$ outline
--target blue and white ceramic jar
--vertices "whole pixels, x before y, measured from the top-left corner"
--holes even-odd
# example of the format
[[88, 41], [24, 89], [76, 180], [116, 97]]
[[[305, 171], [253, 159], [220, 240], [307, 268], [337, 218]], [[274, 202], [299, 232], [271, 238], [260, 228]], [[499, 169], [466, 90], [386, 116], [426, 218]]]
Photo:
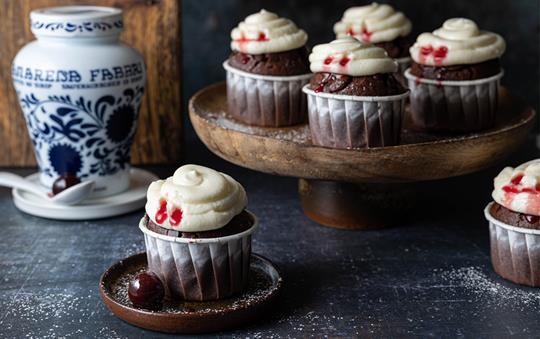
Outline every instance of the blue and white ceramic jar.
[[20, 50], [12, 63], [12, 78], [34, 147], [42, 184], [49, 188], [59, 176], [70, 174], [79, 177], [82, 181], [94, 180], [96, 184], [95, 197], [111, 195], [126, 190], [129, 186], [130, 155], [146, 78], [143, 57], [135, 50], [119, 42], [118, 38], [123, 26], [121, 10], [116, 8], [85, 6], [69, 6], [42, 9], [30, 12], [31, 30], [37, 39]]

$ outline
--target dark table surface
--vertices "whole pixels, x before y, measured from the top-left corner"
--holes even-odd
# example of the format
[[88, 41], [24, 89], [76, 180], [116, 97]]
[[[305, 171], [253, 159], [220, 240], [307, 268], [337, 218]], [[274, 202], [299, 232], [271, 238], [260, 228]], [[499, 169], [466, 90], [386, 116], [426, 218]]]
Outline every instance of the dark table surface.
[[[473, 175], [420, 185], [418, 209], [398, 227], [377, 231], [358, 232], [332, 229], [318, 225], [304, 216], [297, 198], [297, 180], [258, 173], [228, 164], [211, 155], [196, 141], [187, 144], [187, 161], [211, 166], [231, 174], [246, 187], [250, 199], [249, 207], [261, 219], [261, 226], [254, 239], [254, 251], [271, 259], [281, 269], [285, 283], [277, 308], [258, 322], [222, 335], [243, 337], [322, 336], [393, 336], [476, 337], [537, 336], [539, 332], [540, 291], [506, 282], [493, 272], [490, 264], [487, 222], [483, 219], [483, 208], [489, 202], [492, 179], [503, 165]], [[156, 333], [136, 328], [118, 319], [107, 310], [98, 294], [98, 278], [110, 265], [127, 256], [144, 250], [143, 237], [137, 226], [142, 210], [124, 216], [98, 221], [64, 222], [37, 218], [18, 211], [12, 203], [10, 190], [1, 188], [0, 193], [0, 336], [10, 338], [96, 337], [105, 338], [161, 337]], [[528, 146], [504, 163], [512, 166], [539, 156], [531, 138]], [[149, 168], [162, 177], [171, 175], [175, 167]], [[15, 170], [24, 175], [32, 170]]]

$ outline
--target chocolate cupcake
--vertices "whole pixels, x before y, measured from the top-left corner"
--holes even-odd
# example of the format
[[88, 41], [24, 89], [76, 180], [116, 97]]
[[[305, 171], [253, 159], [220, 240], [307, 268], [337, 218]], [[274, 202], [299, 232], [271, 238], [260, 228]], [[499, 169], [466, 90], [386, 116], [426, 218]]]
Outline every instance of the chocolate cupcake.
[[490, 226], [491, 257], [494, 270], [502, 277], [516, 283], [536, 287], [540, 287], [540, 158], [526, 163], [514, 169], [509, 167], [505, 168], [494, 180], [494, 189], [492, 195], [494, 201], [487, 206], [484, 212]]
[[256, 217], [245, 209], [247, 202], [245, 191], [239, 183], [229, 176], [205, 167], [193, 165], [186, 165], [179, 168], [171, 178], [154, 182], [149, 186], [147, 194], [146, 215], [141, 221], [139, 227], [144, 232], [149, 270], [157, 274], [164, 283], [168, 295], [171, 299], [200, 301], [226, 298], [243, 290], [247, 283], [251, 250], [251, 235], [258, 225]]
[[403, 76], [403, 72], [409, 67], [411, 60], [409, 53], [409, 49], [411, 45], [409, 37], [412, 27], [411, 21], [401, 12], [397, 12], [392, 6], [385, 4], [371, 3], [373, 4], [363, 6], [351, 7], [345, 11], [341, 20], [334, 25], [334, 31], [337, 38], [342, 38], [347, 36], [351, 36], [364, 42], [373, 44], [386, 50], [387, 54], [398, 62], [398, 70], [396, 74], [399, 80], [405, 83]]
[[485, 130], [494, 126], [497, 111], [500, 79], [503, 74], [499, 60], [505, 49], [505, 43], [502, 37], [497, 34], [479, 30], [476, 23], [468, 19], [454, 18], [444, 22], [443, 26], [432, 33], [422, 33], [410, 50], [413, 61], [411, 68], [405, 72], [411, 92], [411, 114], [412, 128], [420, 131], [471, 132]]
[[351, 37], [346, 37], [329, 43], [315, 46], [310, 56], [310, 68], [315, 73], [309, 84], [304, 87], [304, 92], [308, 94], [308, 104], [309, 122], [313, 144], [336, 148], [356, 148], [377, 147], [395, 145], [399, 143], [404, 107], [408, 92], [394, 76], [398, 65], [383, 49], [370, 44], [363, 43]]
[[301, 89], [308, 82], [311, 75], [309, 71], [308, 51], [305, 45], [308, 39], [307, 34], [288, 19], [282, 18], [273, 13], [263, 10], [251, 15], [231, 31], [231, 46], [232, 52], [229, 58], [223, 65], [227, 72], [227, 90], [228, 112], [237, 120], [252, 125], [275, 127], [292, 125], [304, 122], [307, 118], [306, 98]]

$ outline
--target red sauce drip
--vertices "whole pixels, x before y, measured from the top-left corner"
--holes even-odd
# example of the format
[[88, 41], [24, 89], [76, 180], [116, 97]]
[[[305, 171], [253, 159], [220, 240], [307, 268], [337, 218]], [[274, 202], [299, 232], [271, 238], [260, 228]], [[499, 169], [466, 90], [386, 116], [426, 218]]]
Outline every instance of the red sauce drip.
[[344, 67], [345, 66], [347, 65], [350, 60], [348, 57], [343, 57], [339, 62], [340, 65]]
[[417, 85], [418, 87], [421, 83], [421, 79], [420, 77], [416, 77], [415, 80], [416, 87]]
[[442, 62], [446, 57], [448, 53], [448, 49], [446, 46], [442, 46], [433, 51], [433, 56], [436, 64], [441, 64]]
[[333, 59], [332, 57], [328, 57], [324, 60], [324, 64], [327, 65], [331, 64], [333, 60]]
[[514, 185], [518, 185], [520, 184], [522, 179], [524, 175], [522, 174], [520, 174], [518, 175], [513, 178], [512, 177], [511, 183]]
[[182, 219], [183, 213], [181, 209], [174, 209], [170, 217], [170, 224], [173, 226], [179, 225]]
[[233, 41], [240, 43], [244, 43], [254, 41], [267, 41], [269, 40], [265, 33], [260, 32], [257, 39], [250, 39], [246, 37], [242, 34], [240, 38]]
[[246, 64], [250, 61], [250, 57], [247, 55], [243, 55], [242, 58], [241, 62], [243, 63], [241, 64]]
[[441, 64], [442, 62], [446, 57], [448, 53], [448, 48], [445, 46], [441, 46], [435, 49], [432, 45], [428, 45], [420, 48], [419, 57], [420, 61], [423, 62], [431, 55], [432, 55], [436, 64]]
[[367, 42], [370, 42], [373, 32], [368, 31], [367, 28], [363, 27], [362, 30], [362, 39]]
[[505, 191], [505, 192], [510, 193], [518, 194], [521, 193], [540, 194], [540, 192], [538, 189], [538, 184], [537, 187], [533, 188], [523, 187], [525, 188], [519, 188], [514, 185], [506, 185], [501, 188]]
[[322, 92], [324, 89], [324, 84], [321, 84], [321, 85], [317, 87], [314, 91], [317, 93]]
[[525, 219], [528, 220], [526, 221], [532, 224], [536, 223], [536, 222], [540, 221], [540, 217], [535, 215], [525, 215]]
[[347, 34], [347, 35], [351, 36], [355, 36], [355, 33], [353, 29], [352, 28], [351, 26], [349, 29], [348, 27]]
[[520, 192], [520, 191], [517, 187], [506, 185], [507, 186], [503, 186], [502, 188], [505, 192], [510, 193], [516, 193], [516, 194]]
[[420, 50], [420, 54], [419, 56], [421, 61], [425, 61], [428, 56], [433, 52], [433, 47], [430, 45], [419, 48], [421, 49]]
[[159, 224], [162, 224], [167, 218], [167, 203], [165, 200], [161, 200], [160, 203], [160, 207], [156, 213], [155, 217], [155, 221]]

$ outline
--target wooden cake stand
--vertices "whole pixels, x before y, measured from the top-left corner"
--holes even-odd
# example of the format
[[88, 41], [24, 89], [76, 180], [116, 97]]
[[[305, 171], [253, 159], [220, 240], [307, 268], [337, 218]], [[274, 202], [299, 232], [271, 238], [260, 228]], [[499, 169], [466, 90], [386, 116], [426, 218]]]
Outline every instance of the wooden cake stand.
[[306, 215], [313, 220], [324, 225], [341, 228], [360, 229], [378, 228], [392, 224], [399, 213], [409, 208], [414, 188], [410, 183], [454, 177], [482, 170], [500, 161], [518, 148], [525, 140], [534, 123], [536, 111], [514, 97], [505, 88], [501, 89], [499, 118], [495, 128], [484, 132], [457, 136], [431, 135], [404, 131], [402, 135], [402, 145], [378, 148], [345, 150], [316, 146], [311, 143], [308, 124], [282, 128], [266, 128], [250, 126], [238, 122], [226, 114], [226, 83], [217, 83], [201, 90], [190, 99], [189, 110], [192, 123], [198, 136], [211, 151], [229, 162], [261, 172], [300, 178], [299, 191], [302, 206]]

